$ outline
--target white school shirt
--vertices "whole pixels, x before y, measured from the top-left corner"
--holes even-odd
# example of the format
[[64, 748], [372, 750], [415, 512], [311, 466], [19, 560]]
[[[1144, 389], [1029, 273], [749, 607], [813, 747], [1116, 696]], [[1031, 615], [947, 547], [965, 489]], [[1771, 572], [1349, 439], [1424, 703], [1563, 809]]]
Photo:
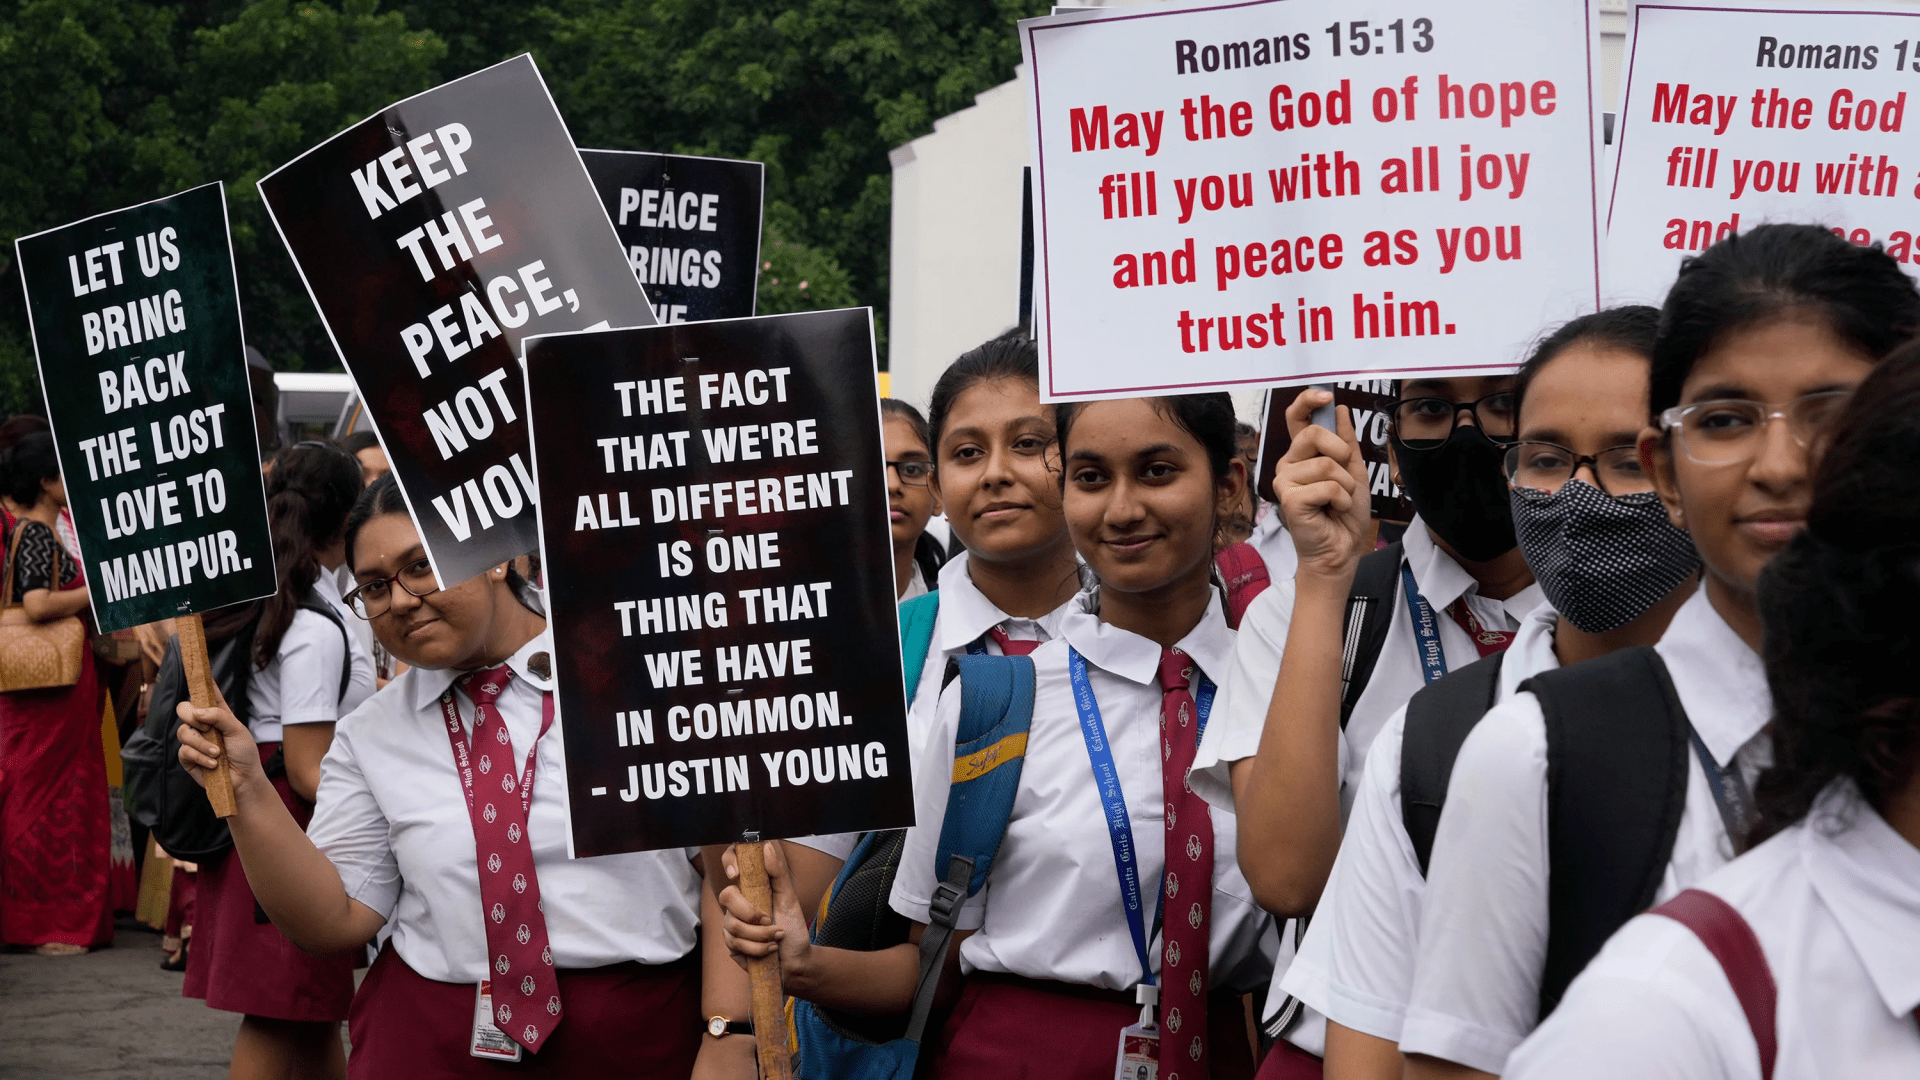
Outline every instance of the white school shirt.
[[[1508, 1055], [1538, 1023], [1538, 999], [1548, 940], [1548, 811], [1545, 725], [1539, 702], [1532, 693], [1521, 693], [1491, 711], [1462, 744], [1432, 851], [1411, 997], [1400, 1039], [1401, 1048], [1495, 1073], [1502, 1072]], [[1680, 703], [1719, 768], [1738, 767], [1749, 785], [1772, 758], [1766, 726], [1773, 709], [1761, 660], [1718, 614], [1702, 587], [1680, 608], [1655, 649], [1667, 667]], [[1732, 859], [1732, 846], [1705, 776], [1692, 749], [1687, 750], [1687, 791], [1678, 833], [1654, 900], [1657, 904], [1705, 878]]]
[[[1402, 815], [1400, 779], [1406, 706], [1391, 717], [1371, 748], [1337, 858], [1299, 951], [1282, 982], [1282, 988], [1325, 1017], [1356, 1031], [1397, 1043], [1412, 983], [1421, 909], [1426, 883]], [[1510, 699], [1528, 677], [1560, 667], [1553, 645], [1558, 612], [1544, 603], [1526, 616], [1504, 657], [1495, 688], [1495, 703]]]
[[[285, 726], [320, 722], [332, 723], [357, 708], [372, 695], [376, 687], [372, 653], [353, 636], [351, 623], [361, 622], [343, 605], [334, 574], [323, 569], [313, 584], [314, 597], [334, 608], [347, 632], [316, 612], [297, 608], [273, 658], [265, 668], [253, 669], [248, 685], [249, 729], [256, 742], [282, 742]], [[340, 696], [340, 676], [344, 661], [350, 661], [350, 675], [345, 696]]]
[[[1125, 913], [1113, 851], [1067, 671], [1069, 644], [1083, 656], [1127, 804], [1141, 882], [1150, 965], [1158, 971], [1161, 948], [1152, 920], [1164, 866], [1165, 812], [1161, 774], [1159, 644], [1098, 620], [1095, 594], [1085, 594], [1061, 622], [1060, 635], [1031, 654], [1036, 668], [1035, 706], [1014, 812], [983, 889], [963, 904], [956, 926], [976, 931], [959, 950], [963, 972], [986, 971], [1122, 991], [1140, 983], [1142, 974]], [[1217, 809], [1211, 814], [1215, 837], [1210, 939], [1211, 985], [1247, 989], [1267, 980], [1275, 944], [1271, 917], [1259, 909], [1235, 861], [1234, 818]], [[894, 911], [922, 923], [928, 922], [932, 891], [946, 871], [934, 865], [954, 761], [952, 736], [959, 719], [960, 687], [952, 684], [940, 697], [935, 732], [930, 733], [914, 775], [918, 825], [910, 829], [890, 900]], [[1234, 639], [1216, 594], [1198, 626], [1177, 644], [1205, 674], [1224, 671]]]
[[[1243, 615], [1228, 676], [1221, 685], [1215, 711], [1188, 779], [1193, 789], [1218, 809], [1232, 809], [1231, 763], [1257, 753], [1289, 631], [1295, 590], [1295, 580], [1276, 578]], [[1434, 610], [1443, 653], [1450, 671], [1477, 661], [1480, 653], [1468, 635], [1443, 610], [1461, 596], [1483, 626], [1510, 631], [1545, 600], [1536, 583], [1503, 601], [1479, 596], [1477, 581], [1436, 543], [1422, 521], [1416, 516], [1403, 537], [1404, 556], [1421, 594]], [[1387, 720], [1426, 684], [1415, 630], [1406, 606], [1403, 584], [1397, 582], [1388, 616], [1390, 620], [1375, 667], [1352, 712], [1338, 747], [1343, 816], [1350, 810], [1369, 748]], [[1294, 956], [1296, 930], [1290, 921], [1280, 934], [1281, 948], [1262, 1018], [1272, 1016], [1286, 998], [1281, 978]], [[1315, 1055], [1324, 1051], [1324, 1019], [1312, 1012], [1293, 1024], [1287, 1038]]]
[[922, 568], [916, 559], [912, 565], [909, 581], [904, 589], [897, 598], [897, 602], [902, 603], [926, 594], [930, 591]]
[[[1920, 850], [1894, 830], [1842, 779], [1822, 794], [1809, 821], [1792, 827], [1696, 885], [1733, 905], [1755, 931], [1777, 987], [1775, 1080], [1920, 1077], [1920, 1028], [1913, 1015], [1920, 1004]], [[1637, 1080], [1760, 1080], [1755, 1038], [1723, 969], [1689, 929], [1664, 916], [1641, 915], [1620, 930], [1574, 982], [1557, 1010], [1509, 1059], [1508, 1077], [1519, 1080], [1633, 1077]]]
[[[940, 601], [931, 633], [928, 655], [920, 672], [907, 718], [909, 762], [918, 765], [927, 731], [933, 726], [947, 659], [966, 654], [968, 645], [982, 638], [989, 654], [1002, 655], [999, 645], [984, 635], [997, 626], [1012, 640], [1048, 641], [1057, 636], [1059, 624], [1074, 605], [1073, 599], [1038, 619], [1006, 615], [973, 584], [968, 568], [968, 555], [964, 551], [942, 566], [938, 576]], [[819, 850], [844, 861], [849, 856], [862, 833], [849, 833], [791, 838], [787, 842]]]
[[[338, 870], [347, 894], [386, 918], [392, 945], [419, 975], [440, 982], [476, 982], [489, 971], [475, 843], [463, 788], [450, 748], [440, 697], [461, 672], [412, 667], [338, 723], [331, 749], [323, 761], [316, 809], [307, 835]], [[689, 860], [698, 849], [677, 849], [576, 859], [568, 858], [568, 805], [562, 720], [538, 741], [538, 759], [528, 827], [555, 965], [563, 969], [592, 968], [628, 961], [665, 964], [687, 955], [697, 943], [700, 877]], [[520, 770], [542, 722], [542, 696], [553, 684], [529, 670], [528, 658], [552, 650], [550, 633], [542, 632], [508, 659], [514, 675], [497, 703]], [[471, 733], [474, 706], [462, 690], [453, 694], [462, 724]]]
[[1270, 583], [1293, 577], [1298, 565], [1297, 550], [1284, 526], [1283, 518], [1277, 506], [1262, 501], [1260, 505], [1264, 512], [1256, 522], [1248, 541], [1260, 555], [1267, 568]]

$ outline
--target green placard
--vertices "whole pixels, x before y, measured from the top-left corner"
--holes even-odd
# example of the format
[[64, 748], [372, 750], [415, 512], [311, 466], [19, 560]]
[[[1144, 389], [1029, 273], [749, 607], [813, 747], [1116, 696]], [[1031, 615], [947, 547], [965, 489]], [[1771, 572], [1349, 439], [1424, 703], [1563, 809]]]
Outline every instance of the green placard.
[[275, 592], [276, 583], [222, 184], [212, 183], [166, 198], [85, 219], [16, 241], [40, 375], [98, 627], [109, 631], [249, 600]]

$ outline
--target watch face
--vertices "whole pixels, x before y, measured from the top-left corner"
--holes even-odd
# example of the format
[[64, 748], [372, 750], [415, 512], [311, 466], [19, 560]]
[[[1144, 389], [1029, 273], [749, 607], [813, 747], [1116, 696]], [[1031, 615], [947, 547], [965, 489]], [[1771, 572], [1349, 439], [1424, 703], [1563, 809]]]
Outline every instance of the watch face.
[[726, 1036], [728, 1022], [724, 1016], [714, 1016], [708, 1020], [707, 1028], [710, 1035], [717, 1038]]

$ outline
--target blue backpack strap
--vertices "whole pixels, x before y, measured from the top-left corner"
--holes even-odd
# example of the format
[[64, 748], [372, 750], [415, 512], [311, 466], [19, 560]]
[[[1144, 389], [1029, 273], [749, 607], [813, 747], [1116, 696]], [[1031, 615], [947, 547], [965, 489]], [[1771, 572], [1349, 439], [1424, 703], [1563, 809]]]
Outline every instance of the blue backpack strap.
[[911, 706], [926, 661], [931, 648], [931, 640], [939, 606], [939, 592], [935, 590], [899, 604], [899, 618], [902, 654], [902, 665], [907, 701]]
[[934, 866], [946, 868], [945, 876], [933, 893], [929, 924], [921, 940], [919, 981], [904, 1039], [917, 1043], [923, 1035], [962, 901], [980, 891], [1008, 825], [1018, 790], [1034, 705], [1035, 671], [1030, 657], [979, 655], [956, 656], [948, 661], [961, 680], [962, 698], [951, 784]]
[[935, 862], [936, 869], [949, 869], [954, 856], [965, 856], [974, 862], [965, 895], [975, 895], [983, 885], [1009, 820], [1018, 788], [1034, 704], [1034, 668], [1030, 658], [981, 655], [956, 656], [948, 662], [958, 669], [962, 692], [961, 713], [955, 738], [954, 769]]

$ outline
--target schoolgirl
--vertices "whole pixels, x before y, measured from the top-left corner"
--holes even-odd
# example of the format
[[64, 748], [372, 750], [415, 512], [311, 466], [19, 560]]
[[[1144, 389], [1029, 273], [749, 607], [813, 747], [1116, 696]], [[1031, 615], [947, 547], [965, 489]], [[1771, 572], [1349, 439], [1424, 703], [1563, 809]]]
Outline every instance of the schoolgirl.
[[[960, 912], [958, 965], [968, 978], [945, 1030], [928, 1048], [931, 1077], [1022, 1076], [1100, 1079], [1116, 1075], [1122, 1029], [1139, 1021], [1142, 985], [1158, 984], [1158, 1075], [1165, 1080], [1252, 1075], [1253, 1063], [1238, 995], [1267, 979], [1273, 943], [1270, 925], [1234, 864], [1234, 816], [1207, 808], [1182, 782], [1233, 644], [1210, 565], [1220, 524], [1245, 499], [1245, 470], [1234, 456], [1233, 413], [1227, 394], [1095, 402], [1057, 408], [1067, 529], [1100, 585], [1075, 604], [1054, 638], [1031, 653], [1037, 674], [1033, 718], [1012, 818], [983, 888]], [[893, 909], [924, 926], [942, 870], [934, 865], [954, 756], [951, 733], [958, 721], [960, 687], [946, 688], [916, 771], [917, 826], [910, 830], [892, 898]]]
[[[1514, 381], [1519, 440], [1507, 450], [1505, 465], [1519, 545], [1549, 602], [1529, 613], [1506, 652], [1439, 681], [1415, 719], [1424, 727], [1409, 744], [1429, 753], [1442, 740], [1436, 724], [1473, 723], [1492, 703], [1510, 698], [1531, 675], [1627, 646], [1653, 644], [1697, 583], [1698, 558], [1686, 533], [1673, 527], [1637, 457], [1636, 440], [1646, 418], [1649, 360], [1660, 316], [1657, 308], [1626, 307], [1577, 318], [1542, 340]], [[1412, 980], [1426, 861], [1411, 835], [1402, 780], [1402, 740], [1410, 709], [1402, 707], [1374, 741], [1331, 876], [1282, 988], [1328, 1018], [1326, 1068], [1333, 1075], [1397, 1080], [1404, 1066], [1397, 1045]], [[1436, 767], [1442, 792], [1450, 754]], [[1459, 720], [1433, 711], [1448, 707], [1463, 714]]]
[[939, 568], [946, 560], [946, 550], [928, 530], [929, 519], [940, 512], [940, 500], [929, 484], [933, 469], [926, 419], [909, 403], [888, 397], [881, 400], [883, 444], [887, 471], [887, 484], [897, 599], [904, 601], [927, 593], [935, 585]]
[[352, 1004], [349, 1078], [492, 1076], [493, 1062], [518, 1059], [524, 1075], [686, 1077], [697, 1063], [726, 1075], [752, 1076], [752, 1041], [739, 1036], [706, 1037], [703, 1017], [745, 1015], [745, 977], [724, 961], [708, 966], [704, 989], [696, 947], [702, 924], [697, 852], [665, 851], [583, 859], [567, 858], [564, 744], [552, 727], [550, 640], [544, 620], [523, 598], [524, 583], [504, 565], [440, 590], [397, 484], [388, 476], [366, 490], [348, 521], [345, 550], [359, 583], [347, 604], [410, 669], [340, 722], [322, 767], [315, 815], [305, 835], [265, 777], [255, 741], [227, 710], [181, 706], [181, 764], [202, 781], [218, 753], [204, 731], [224, 735], [239, 812], [230, 820], [236, 851], [263, 910], [295, 945], [320, 955], [359, 949], [384, 929], [390, 933]]
[[[926, 438], [937, 451], [927, 490], [946, 511], [959, 551], [937, 571], [937, 599], [916, 602], [936, 605], [923, 665], [910, 677], [909, 747], [916, 761], [924, 734], [931, 727], [947, 658], [976, 650], [995, 654], [1024, 653], [1055, 636], [1067, 604], [1081, 587], [1080, 573], [1062, 513], [1053, 412], [1039, 401], [1037, 346], [1024, 336], [1009, 333], [956, 358], [933, 387]], [[799, 885], [801, 909], [811, 913], [858, 838], [854, 834], [796, 839], [784, 846]], [[889, 485], [907, 480], [896, 466], [889, 471]], [[896, 415], [887, 414], [887, 431], [902, 423]]]
[[1623, 1077], [1743, 1080], [1920, 1076], [1920, 724], [1920, 677], [1912, 661], [1920, 642], [1912, 615], [1920, 595], [1920, 352], [1908, 345], [1859, 385], [1820, 464], [1805, 529], [1763, 572], [1759, 587], [1776, 761], [1754, 786], [1759, 846], [1619, 932], [1573, 984], [1561, 1005], [1511, 1057], [1507, 1075], [1517, 1078]]
[[1631, 649], [1543, 675], [1485, 716], [1461, 747], [1434, 843], [1411, 997], [1399, 1042], [1412, 1077], [1497, 1072], [1609, 934], [1634, 914], [1691, 886], [1732, 858], [1751, 818], [1751, 782], [1771, 753], [1755, 584], [1761, 570], [1804, 526], [1810, 495], [1810, 458], [1850, 392], [1894, 346], [1920, 328], [1920, 295], [1893, 259], [1811, 226], [1770, 225], [1727, 239], [1685, 263], [1666, 301], [1652, 360], [1649, 426], [1639, 435], [1640, 452], [1674, 524], [1688, 530], [1705, 566], [1704, 585], [1684, 603], [1653, 650]]
[[[1366, 468], [1348, 417], [1337, 433], [1309, 424], [1311, 412], [1332, 401], [1326, 390], [1303, 391], [1283, 415], [1293, 441], [1276, 468], [1275, 488], [1298, 559], [1294, 573], [1255, 598], [1242, 620], [1231, 669], [1221, 687], [1219, 723], [1208, 726], [1190, 781], [1216, 809], [1233, 809], [1241, 822], [1238, 859], [1264, 909], [1285, 917], [1300, 917], [1314, 909], [1340, 843], [1342, 817], [1352, 802], [1368, 749], [1389, 717], [1425, 684], [1503, 648], [1542, 597], [1518, 548], [1500, 463], [1514, 435], [1512, 376], [1407, 381], [1390, 413], [1390, 449], [1398, 480], [1419, 511], [1400, 542], [1374, 553]], [[1276, 977], [1261, 1013], [1265, 1032], [1313, 1055], [1324, 1053], [1324, 1021], [1288, 999]], [[1304, 925], [1296, 919], [1281, 933], [1280, 971], [1290, 963]], [[1310, 1075], [1319, 1063], [1298, 1059], [1297, 1066]], [[1282, 1058], [1300, 1057], [1280, 1046]]]
[[[280, 454], [265, 485], [278, 589], [259, 610], [252, 640], [253, 670], [248, 682], [249, 731], [266, 765], [271, 786], [295, 824], [304, 827], [311, 818], [321, 770], [338, 718], [351, 712], [374, 692], [372, 656], [346, 632], [348, 618], [332, 572], [344, 562], [346, 520], [362, 489], [359, 463], [331, 443], [302, 443]], [[182, 993], [205, 1000], [211, 1008], [244, 1014], [232, 1053], [232, 1077], [341, 1076], [345, 1067], [338, 1030], [353, 995], [353, 956], [316, 957], [300, 950], [273, 926], [255, 919], [255, 899], [240, 859], [228, 856], [203, 863], [197, 885], [195, 934]]]

